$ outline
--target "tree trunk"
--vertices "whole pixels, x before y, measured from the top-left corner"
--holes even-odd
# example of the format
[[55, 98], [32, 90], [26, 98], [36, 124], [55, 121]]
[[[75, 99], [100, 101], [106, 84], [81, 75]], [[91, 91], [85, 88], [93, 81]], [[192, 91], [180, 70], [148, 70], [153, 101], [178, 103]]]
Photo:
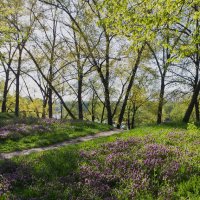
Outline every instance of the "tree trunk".
[[107, 115], [108, 125], [113, 125], [113, 119], [111, 106], [110, 97], [109, 81], [110, 75], [110, 41], [109, 34], [106, 33], [106, 29], [105, 31], [106, 39], [106, 56], [105, 54], [106, 60], [106, 69], [105, 82], [104, 86], [105, 92], [105, 104], [107, 111]]
[[113, 123], [112, 116], [112, 112], [111, 108], [110, 99], [109, 88], [106, 87], [105, 90], [105, 105], [107, 112], [107, 117], [108, 125], [111, 125], [112, 127]]
[[162, 117], [163, 107], [164, 99], [165, 85], [165, 77], [161, 77], [161, 86], [160, 90], [159, 101], [157, 115], [157, 124], [161, 124], [162, 122]]
[[92, 117], [92, 122], [96, 121], [95, 120], [95, 102], [94, 101], [95, 97], [95, 93], [93, 93], [92, 102], [92, 113], [91, 111]]
[[138, 50], [138, 54], [136, 62], [132, 70], [131, 78], [130, 79], [127, 89], [124, 100], [122, 106], [120, 114], [118, 120], [117, 128], [120, 128], [122, 123], [126, 107], [130, 92], [132, 88], [134, 82], [135, 76], [138, 68], [138, 64], [139, 65], [143, 50], [144, 50], [144, 44], [143, 46], [140, 50], [139, 52]]
[[10, 73], [9, 69], [7, 69], [6, 74], [6, 78], [4, 86], [3, 95], [2, 108], [2, 112], [6, 112], [7, 108], [6, 104], [7, 102], [8, 87], [9, 77], [9, 71]]
[[133, 113], [131, 124], [131, 129], [135, 128], [135, 113]]
[[199, 94], [200, 86], [200, 81], [199, 81], [193, 93], [192, 98], [188, 107], [185, 113], [183, 120], [183, 122], [188, 123], [192, 112], [194, 107], [195, 103], [197, 100]]
[[103, 107], [101, 118], [101, 123], [103, 123], [104, 117], [105, 108], [105, 104], [104, 102]]
[[128, 117], [127, 121], [128, 129], [130, 130], [131, 129], [130, 116], [130, 106], [128, 109]]
[[53, 98], [52, 97], [53, 93], [51, 88], [49, 86], [48, 93], [48, 114], [49, 118], [52, 118], [53, 116]]
[[19, 47], [19, 53], [18, 64], [16, 76], [16, 88], [15, 99], [16, 97], [15, 102], [15, 116], [17, 116], [18, 118], [19, 114], [19, 103], [20, 87], [20, 75], [21, 69], [22, 55], [22, 51], [24, 50]]
[[131, 129], [135, 128], [135, 117], [137, 110], [136, 105], [135, 107], [135, 103], [134, 102], [133, 111], [131, 125]]
[[82, 90], [83, 76], [83, 75], [81, 71], [78, 78], [78, 107], [79, 119], [82, 120], [83, 120], [83, 112], [82, 97]]
[[77, 76], [78, 80], [78, 96], [77, 94], [78, 100], [78, 116], [79, 120], [83, 120], [83, 109], [82, 94], [83, 78], [83, 66], [81, 64], [80, 46], [80, 44], [77, 38], [76, 32], [73, 30], [75, 46], [77, 61], [77, 62], [78, 78]]
[[63, 119], [63, 109], [62, 102], [60, 102], [60, 106], [61, 112], [60, 118]]
[[[185, 113], [183, 120], [183, 122], [188, 123], [192, 112], [194, 107], [196, 103], [197, 101], [198, 103], [198, 97], [200, 89], [200, 81], [198, 77], [200, 65], [200, 61], [199, 48], [199, 44], [196, 44], [196, 50], [197, 50], [195, 62], [194, 61], [196, 68], [197, 71], [196, 76], [196, 80], [195, 87], [193, 93], [192, 98], [188, 107]], [[197, 28], [199, 28], [199, 23], [197, 19], [196, 29]], [[197, 31], [197, 36], [198, 38], [199, 34]], [[199, 113], [197, 118], [198, 119], [199, 117]]]
[[200, 117], [199, 114], [200, 116], [199, 109], [199, 104], [198, 99], [195, 103], [195, 110], [196, 118], [196, 122], [199, 122], [200, 121]]
[[19, 114], [19, 96], [20, 90], [19, 92], [20, 88], [19, 90], [20, 85], [20, 81], [19, 80], [20, 74], [17, 73], [16, 78], [16, 90], [15, 99], [16, 97], [15, 104], [15, 116], [17, 116], [18, 118]]

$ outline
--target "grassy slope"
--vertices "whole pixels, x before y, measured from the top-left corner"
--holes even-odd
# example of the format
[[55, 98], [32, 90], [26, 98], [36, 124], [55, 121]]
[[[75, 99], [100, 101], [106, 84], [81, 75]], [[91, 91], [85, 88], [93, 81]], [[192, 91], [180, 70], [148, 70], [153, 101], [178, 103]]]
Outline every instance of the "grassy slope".
[[[68, 176], [71, 172], [75, 172], [77, 169], [79, 164], [82, 159], [79, 155], [80, 150], [90, 150], [98, 148], [100, 144], [107, 142], [115, 141], [118, 138], [128, 138], [131, 136], [138, 137], [142, 137], [148, 134], [150, 134], [155, 138], [157, 143], [161, 143], [166, 145], [179, 146], [183, 151], [188, 150], [194, 153], [199, 154], [200, 149], [193, 145], [195, 140], [199, 141], [199, 133], [191, 133], [182, 128], [174, 128], [167, 126], [152, 126], [150, 127], [142, 127], [119, 135], [101, 138], [75, 145], [72, 145], [55, 150], [46, 152], [39, 153], [35, 153], [28, 156], [21, 157], [13, 159], [13, 162], [18, 165], [22, 163], [27, 166], [31, 166], [31, 172], [35, 180], [34, 183], [25, 185], [21, 184], [14, 187], [13, 193], [26, 199], [29, 199], [33, 197], [37, 198], [45, 196], [45, 199], [66, 199], [70, 193], [73, 193], [68, 186], [62, 183], [62, 177]], [[188, 132], [188, 137], [183, 139], [181, 142], [173, 141], [168, 141], [166, 138], [166, 134], [177, 131], [180, 132]], [[182, 191], [183, 199], [189, 195], [187, 190], [190, 190], [191, 185], [195, 183], [183, 183]], [[195, 167], [200, 168], [198, 159], [196, 156], [189, 158]], [[195, 197], [189, 199], [199, 199]], [[193, 186], [198, 188], [199, 186]]]
[[97, 133], [102, 131], [106, 131], [110, 129], [109, 126], [96, 124], [89, 124], [85, 125], [81, 123], [77, 123], [78, 124], [75, 124], [76, 128], [71, 128], [70, 125], [65, 127], [66, 128], [59, 129], [61, 128], [55, 128], [53, 132], [39, 133], [33, 134], [35, 135], [30, 135], [17, 139], [18, 140], [10, 139], [0, 141], [0, 153], [5, 152], [12, 152], [12, 151], [28, 149], [36, 147], [46, 146], [60, 142], [70, 139]]
[[[16, 134], [17, 138], [12, 138], [4, 139], [0, 140], [0, 153], [11, 152], [19, 150], [30, 149], [30, 148], [46, 146], [64, 141], [75, 138], [83, 136], [90, 135], [100, 132], [110, 130], [111, 128], [110, 126], [102, 124], [86, 122], [75, 122], [71, 123], [69, 122], [65, 122], [67, 123], [61, 125], [57, 125], [53, 124], [53, 128], [49, 131], [41, 133], [42, 132], [37, 132], [37, 131], [30, 134], [24, 135]], [[10, 118], [5, 118], [0, 116], [0, 122], [4, 119], [8, 119]], [[12, 124], [12, 118], [9, 122], [9, 124]]]

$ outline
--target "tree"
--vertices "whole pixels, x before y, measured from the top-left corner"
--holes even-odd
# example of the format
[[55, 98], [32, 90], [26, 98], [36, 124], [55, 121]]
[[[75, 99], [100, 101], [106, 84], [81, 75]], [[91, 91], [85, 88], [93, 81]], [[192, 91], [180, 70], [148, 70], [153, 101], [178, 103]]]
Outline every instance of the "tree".
[[16, 48], [15, 44], [13, 45], [12, 41], [10, 41], [3, 45], [4, 49], [5, 50], [0, 51], [0, 57], [1, 63], [3, 67], [3, 69], [5, 76], [4, 87], [3, 91], [2, 104], [2, 109], [1, 107], [2, 112], [6, 112], [7, 110], [7, 98], [9, 91], [10, 88], [14, 80], [14, 79], [12, 80], [10, 84], [9, 85], [10, 78], [11, 80], [10, 75], [11, 77], [10, 73], [13, 69], [12, 68], [13, 60], [17, 50], [17, 46]]
[[[21, 70], [22, 66], [22, 61], [23, 51], [26, 44], [28, 40], [34, 29], [35, 18], [32, 14], [32, 10], [33, 10], [35, 5], [35, 1], [26, 2], [30, 8], [30, 10], [26, 8], [26, 13], [22, 12], [22, 8], [25, 4], [26, 3], [21, 0], [19, 1], [15, 1], [12, 6], [16, 8], [15, 12], [12, 13], [9, 20], [9, 23], [12, 28], [16, 30], [17, 31], [13, 34], [12, 39], [16, 42], [17, 54], [17, 65], [16, 69], [13, 69], [12, 72], [14, 73], [16, 82], [15, 101], [15, 115], [19, 117], [19, 111], [20, 83]], [[24, 22], [20, 19], [24, 17], [25, 16], [29, 16], [29, 21]]]

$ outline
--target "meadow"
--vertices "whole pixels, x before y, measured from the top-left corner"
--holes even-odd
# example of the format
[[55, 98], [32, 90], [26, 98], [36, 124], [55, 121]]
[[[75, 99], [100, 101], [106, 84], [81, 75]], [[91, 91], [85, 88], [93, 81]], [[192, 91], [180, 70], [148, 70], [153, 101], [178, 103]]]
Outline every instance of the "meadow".
[[25, 118], [15, 118], [11, 115], [4, 116], [0, 116], [0, 149], [0, 153], [3, 153], [23, 150], [38, 147], [43, 147], [47, 146], [72, 139], [88, 135], [92, 135], [99, 132], [104, 131], [110, 130], [111, 126], [103, 124], [94, 123], [87, 121], [82, 122], [78, 120], [77, 121], [49, 119]]
[[200, 199], [200, 130], [192, 123], [185, 126], [181, 126], [177, 127], [170, 124], [165, 124], [158, 126], [144, 126], [112, 136], [99, 138], [89, 141], [62, 147], [56, 150], [35, 153], [25, 156], [15, 157], [10, 160], [6, 160], [2, 159], [0, 163], [0, 191], [1, 199], [98, 199], [108, 199], [113, 200], [118, 199], [122, 200], [131, 199], [194, 199]]

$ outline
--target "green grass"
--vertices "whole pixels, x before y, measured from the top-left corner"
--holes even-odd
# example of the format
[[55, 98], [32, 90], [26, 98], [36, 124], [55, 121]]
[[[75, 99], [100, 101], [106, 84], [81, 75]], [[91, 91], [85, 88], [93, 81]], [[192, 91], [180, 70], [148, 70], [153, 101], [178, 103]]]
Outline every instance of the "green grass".
[[85, 122], [67, 122], [61, 125], [56, 125], [54, 124], [51, 131], [42, 133], [38, 132], [37, 131], [27, 135], [13, 134], [16, 137], [0, 140], [0, 153], [11, 152], [16, 151], [38, 147], [48, 146], [49, 145], [54, 144], [71, 139], [83, 136], [90, 135], [100, 132], [110, 130], [111, 128], [110, 126], [102, 124]]
[[[182, 127], [176, 128], [168, 126], [151, 126], [147, 127], [142, 127], [116, 135], [100, 138], [94, 140], [81, 143], [60, 148], [60, 149], [30, 154], [32, 155], [17, 157], [12, 159], [11, 163], [1, 162], [0, 169], [3, 168], [10, 169], [6, 166], [14, 165], [21, 166], [22, 164], [30, 170], [33, 180], [27, 183], [19, 182], [21, 183], [16, 183], [10, 193], [6, 195], [14, 195], [22, 199], [28, 199], [32, 198], [39, 199], [70, 199], [70, 195], [76, 195], [76, 191], [72, 190], [71, 186], [65, 183], [64, 179], [70, 179], [72, 173], [75, 173], [79, 168], [80, 163], [84, 163], [84, 159], [79, 156], [79, 152], [83, 150], [94, 150], [100, 148], [101, 144], [114, 141], [119, 138], [123, 139], [127, 139], [133, 136], [136, 137], [143, 137], [150, 134], [155, 139], [155, 143], [159, 143], [180, 148], [182, 152], [189, 151], [192, 156], [188, 157], [184, 157], [184, 159], [191, 163], [195, 168], [200, 169], [199, 157], [200, 149], [198, 145], [194, 145], [195, 142], [200, 142], [200, 130], [186, 130], [184, 126]], [[191, 177], [188, 181], [183, 181], [177, 186], [177, 190], [174, 199], [200, 199], [200, 188], [199, 176]], [[186, 133], [186, 137], [182, 138], [177, 137], [173, 140], [167, 139], [167, 134], [171, 133], [173, 132]]]

